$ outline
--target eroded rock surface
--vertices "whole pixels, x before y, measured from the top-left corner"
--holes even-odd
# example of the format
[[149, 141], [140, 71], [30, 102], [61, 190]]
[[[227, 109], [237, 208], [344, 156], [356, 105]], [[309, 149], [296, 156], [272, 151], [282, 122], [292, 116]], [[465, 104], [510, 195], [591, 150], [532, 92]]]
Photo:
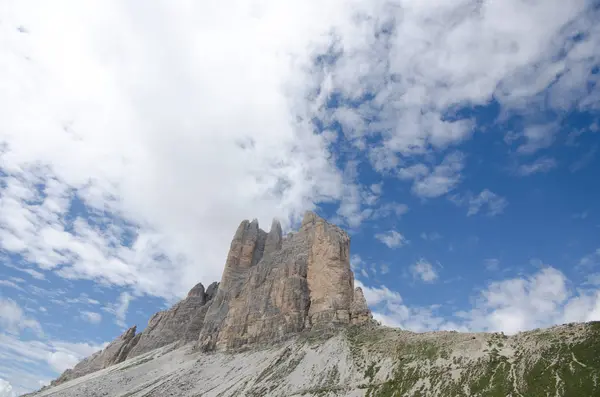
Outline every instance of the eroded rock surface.
[[197, 339], [203, 325], [203, 321], [212, 298], [215, 294], [219, 284], [215, 282], [208, 287], [207, 291], [200, 282], [190, 290], [186, 298], [176, 304], [168, 310], [159, 312], [153, 315], [146, 328], [141, 334], [138, 342], [129, 353], [129, 358], [139, 355], [174, 342], [180, 342], [185, 343], [193, 341]]
[[68, 369], [58, 378], [50, 383], [53, 385], [57, 385], [78, 377], [106, 368], [110, 366], [124, 361], [131, 350], [136, 344], [139, 339], [140, 334], [136, 334], [136, 325], [126, 331], [102, 350], [85, 359], [79, 363], [72, 369]]
[[[231, 244], [219, 290], [204, 319], [204, 325], [199, 338], [199, 345], [204, 350], [236, 348], [250, 343], [278, 341], [291, 334], [317, 327], [326, 327], [335, 324], [359, 323], [370, 319], [370, 312], [364, 310], [367, 305], [361, 292], [357, 295], [360, 300], [355, 306], [354, 277], [349, 262], [349, 237], [344, 231], [309, 211], [305, 216], [299, 231], [289, 235], [284, 241], [280, 223], [274, 220], [269, 233], [262, 231], [256, 222], [243, 221], [238, 228]], [[354, 305], [358, 310], [353, 316]]]
[[136, 327], [130, 329], [101, 351], [84, 360], [71, 370], [67, 370], [54, 384], [82, 376], [173, 343], [180, 345], [193, 342], [204, 351], [231, 349], [254, 343], [273, 343], [303, 331], [345, 324], [359, 324], [371, 321], [372, 317], [361, 290], [354, 288], [354, 278], [349, 261], [349, 236], [337, 226], [328, 223], [314, 213], [308, 212], [304, 217], [300, 229], [283, 239], [281, 224], [275, 219], [268, 233], [260, 229], [257, 220], [241, 222], [230, 245], [221, 281], [206, 288], [200, 283], [193, 287], [184, 299], [168, 310], [153, 314], [144, 332], [135, 335]]

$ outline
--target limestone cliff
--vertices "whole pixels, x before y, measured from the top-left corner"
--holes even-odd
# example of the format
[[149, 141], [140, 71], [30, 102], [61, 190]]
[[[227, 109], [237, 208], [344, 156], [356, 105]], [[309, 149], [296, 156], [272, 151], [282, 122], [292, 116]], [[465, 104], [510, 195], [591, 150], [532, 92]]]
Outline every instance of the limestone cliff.
[[219, 290], [205, 317], [198, 344], [203, 350], [230, 349], [253, 343], [275, 342], [295, 333], [315, 328], [369, 321], [371, 316], [361, 291], [354, 291], [354, 278], [349, 261], [349, 236], [338, 227], [330, 224], [312, 212], [307, 212], [298, 231], [283, 239], [280, 223], [274, 220], [269, 233], [262, 231], [256, 221], [243, 221], [238, 228], [231, 244]]
[[256, 343], [274, 343], [304, 331], [326, 328], [336, 325], [359, 324], [372, 321], [372, 317], [360, 288], [354, 290], [354, 278], [349, 262], [350, 238], [340, 227], [330, 224], [312, 212], [307, 212], [297, 233], [290, 233], [284, 240], [280, 223], [274, 220], [268, 233], [259, 228], [258, 221], [242, 221], [235, 233], [225, 263], [221, 283], [213, 283], [206, 290], [202, 284], [195, 285], [184, 299], [168, 310], [156, 313], [151, 317], [145, 330], [137, 336], [133, 327], [103, 350], [86, 359], [57, 379], [55, 385], [174, 343], [181, 345], [192, 342], [204, 351], [230, 349]]
[[203, 285], [199, 283], [191, 289], [186, 298], [181, 301], [168, 310], [159, 312], [154, 314], [149, 321], [147, 326], [141, 334], [138, 342], [131, 350], [128, 356], [130, 358], [174, 342], [178, 342], [186, 343], [197, 339], [198, 335], [203, 324], [204, 317], [209, 307], [209, 303], [215, 295], [219, 284], [215, 282], [209, 286], [206, 292]]

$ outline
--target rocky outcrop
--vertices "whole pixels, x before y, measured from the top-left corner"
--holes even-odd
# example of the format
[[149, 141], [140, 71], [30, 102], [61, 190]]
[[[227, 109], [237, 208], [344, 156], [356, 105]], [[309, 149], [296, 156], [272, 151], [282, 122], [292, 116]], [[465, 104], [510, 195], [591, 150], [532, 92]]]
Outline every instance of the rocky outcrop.
[[139, 340], [140, 334], [136, 334], [136, 325], [126, 331], [102, 350], [85, 359], [79, 363], [72, 369], [68, 369], [57, 379], [51, 382], [51, 385], [57, 385], [70, 380], [108, 367], [121, 362], [125, 360], [131, 350]]
[[128, 356], [130, 358], [147, 352], [174, 342], [179, 342], [186, 343], [196, 340], [203, 325], [203, 321], [211, 301], [218, 289], [218, 283], [214, 282], [206, 291], [203, 285], [199, 283], [190, 290], [186, 298], [179, 302], [168, 310], [159, 312], [153, 315], [149, 321], [147, 327], [140, 335], [139, 341], [131, 351]]
[[[269, 233], [262, 231], [256, 221], [243, 221], [237, 229], [229, 250], [220, 288], [204, 319], [204, 324], [199, 339], [199, 345], [203, 350], [230, 349], [253, 343], [278, 341], [292, 334], [313, 328], [326, 327], [336, 324], [348, 324], [368, 321], [371, 317], [361, 292], [355, 293], [353, 275], [349, 262], [349, 236], [338, 227], [328, 223], [311, 211], [304, 216], [299, 232], [289, 235], [284, 241], [280, 223], [274, 220]], [[355, 295], [360, 301], [355, 304]]]
[[136, 335], [134, 326], [101, 351], [84, 360], [71, 370], [66, 371], [54, 384], [93, 372], [175, 342], [182, 344], [193, 342], [205, 351], [231, 349], [254, 343], [273, 343], [303, 331], [347, 324], [359, 324], [371, 321], [372, 317], [360, 288], [354, 289], [354, 278], [349, 261], [349, 236], [337, 226], [330, 224], [312, 212], [307, 212], [299, 230], [283, 238], [281, 224], [275, 219], [268, 233], [259, 228], [257, 220], [241, 222], [230, 245], [221, 281], [206, 288], [200, 283], [193, 287], [184, 299], [168, 310], [152, 315], [144, 332]]
[[350, 311], [351, 323], [354, 324], [359, 324], [372, 321], [373, 317], [371, 312], [368, 306], [362, 290], [359, 286], [354, 291], [354, 296]]

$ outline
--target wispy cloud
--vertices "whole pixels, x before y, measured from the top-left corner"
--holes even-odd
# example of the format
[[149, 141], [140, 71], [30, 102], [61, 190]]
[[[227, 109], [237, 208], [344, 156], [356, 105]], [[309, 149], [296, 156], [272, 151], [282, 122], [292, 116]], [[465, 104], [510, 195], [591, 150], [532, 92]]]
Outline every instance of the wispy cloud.
[[600, 265], [600, 247], [593, 252], [589, 254], [588, 254], [581, 258], [578, 264], [580, 266], [586, 267], [588, 268]]
[[423, 164], [419, 164], [400, 169], [397, 174], [401, 179], [414, 180], [411, 191], [415, 195], [422, 198], [433, 198], [441, 196], [451, 191], [458, 185], [461, 180], [461, 172], [465, 165], [465, 156], [459, 152], [455, 152], [446, 156], [441, 163], [431, 168]]
[[407, 239], [400, 233], [394, 230], [389, 231], [384, 233], [376, 233], [375, 238], [390, 248], [394, 248], [401, 247], [408, 243]]
[[523, 164], [519, 165], [517, 169], [517, 173], [522, 176], [527, 176], [538, 173], [546, 173], [557, 167], [557, 161], [553, 158], [546, 157], [542, 157], [537, 159], [533, 162], [528, 164]]
[[118, 300], [113, 304], [104, 307], [103, 310], [107, 311], [115, 316], [115, 322], [118, 326], [125, 329], [128, 325], [126, 322], [126, 317], [130, 302], [135, 298], [128, 292], [122, 292], [119, 296]]
[[559, 129], [558, 125], [554, 123], [549, 124], [528, 126], [524, 131], [523, 136], [527, 141], [518, 147], [517, 151], [522, 154], [532, 154], [541, 149], [549, 147], [554, 142]]
[[484, 209], [486, 209], [485, 214], [492, 217], [503, 213], [508, 204], [508, 200], [505, 198], [487, 189], [483, 189], [478, 195], [473, 195], [470, 191], [463, 195], [456, 194], [449, 197], [450, 201], [451, 201], [458, 206], [465, 206], [468, 208], [467, 212], [467, 216], [472, 216], [478, 214]]
[[12, 334], [17, 334], [26, 329], [30, 329], [40, 335], [43, 333], [40, 323], [35, 319], [26, 315], [23, 310], [15, 301], [10, 299], [0, 298], [0, 323], [3, 329]]

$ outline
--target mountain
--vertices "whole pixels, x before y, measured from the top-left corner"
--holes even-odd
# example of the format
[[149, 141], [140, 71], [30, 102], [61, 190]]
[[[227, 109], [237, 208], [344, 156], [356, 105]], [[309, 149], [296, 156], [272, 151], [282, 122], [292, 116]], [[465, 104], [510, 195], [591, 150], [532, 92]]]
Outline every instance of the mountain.
[[168, 310], [154, 314], [143, 332], [136, 334], [136, 327], [132, 327], [105, 348], [66, 371], [48, 387], [32, 395], [62, 397], [89, 396], [149, 397], [156, 396], [478, 396], [600, 396], [600, 323], [570, 324], [508, 336], [501, 334], [442, 332], [417, 333], [381, 326], [373, 320], [360, 287], [354, 289], [354, 277], [349, 263], [350, 239], [340, 228], [309, 212], [305, 216], [298, 231], [284, 237], [279, 223], [274, 221], [268, 233], [260, 229], [257, 221], [242, 221], [235, 234], [226, 260], [221, 282], [211, 284], [206, 290], [202, 284], [196, 285], [183, 300]]

